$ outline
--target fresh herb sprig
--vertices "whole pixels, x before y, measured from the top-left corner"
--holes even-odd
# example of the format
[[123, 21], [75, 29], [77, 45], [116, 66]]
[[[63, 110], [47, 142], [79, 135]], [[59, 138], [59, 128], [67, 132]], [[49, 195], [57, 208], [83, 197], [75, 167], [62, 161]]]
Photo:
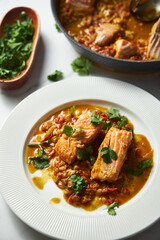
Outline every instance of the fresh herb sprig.
[[47, 155], [45, 151], [45, 147], [42, 145], [47, 144], [52, 140], [47, 140], [39, 144], [28, 144], [29, 147], [39, 147], [38, 152], [38, 156], [30, 157], [28, 161], [28, 166], [31, 162], [32, 160], [33, 162], [35, 167], [38, 168], [42, 169], [44, 168], [48, 168], [49, 166], [48, 156]]
[[54, 71], [56, 72], [51, 73], [53, 74], [48, 75], [48, 80], [56, 82], [57, 81], [61, 80], [63, 77], [63, 73], [61, 71], [57, 70]]
[[32, 51], [32, 45], [34, 33], [34, 29], [31, 18], [30, 19], [24, 11], [23, 11], [20, 16], [23, 21], [18, 20], [12, 25], [7, 24], [4, 29], [5, 33], [5, 37], [1, 38], [0, 39], [0, 78], [4, 79], [10, 79], [14, 78], [20, 74], [26, 67], [26, 62], [30, 55]]
[[73, 182], [73, 185], [67, 188], [73, 188], [75, 193], [77, 194], [83, 189], [87, 187], [88, 183], [83, 177], [77, 174], [73, 174], [71, 177], [71, 181]]
[[108, 210], [108, 214], [114, 216], [117, 214], [115, 210], [115, 207], [119, 208], [120, 204], [119, 203], [115, 201], [116, 202], [114, 202], [106, 208]]
[[103, 123], [103, 119], [101, 118], [99, 113], [95, 111], [97, 110], [94, 109], [90, 114], [91, 118], [90, 117], [90, 122], [95, 126], [99, 125], [99, 124]]
[[90, 67], [92, 62], [88, 59], [87, 59], [82, 56], [81, 56], [77, 58], [71, 63], [71, 66], [74, 72], [77, 72], [79, 74], [89, 74]]
[[143, 169], [144, 169], [151, 166], [153, 161], [150, 159], [146, 160], [144, 160], [140, 161], [138, 165], [137, 170], [134, 170], [131, 166], [127, 166], [127, 167], [126, 169], [128, 174], [135, 176], [142, 176], [144, 173]]
[[103, 147], [100, 152], [100, 154], [102, 154], [101, 158], [103, 158], [103, 161], [108, 164], [109, 163], [111, 163], [113, 158], [113, 160], [117, 160], [117, 155], [115, 151], [110, 148], [110, 146], [108, 147]]
[[93, 154], [93, 147], [90, 145], [85, 148], [83, 149], [78, 149], [77, 152], [77, 156], [82, 160], [90, 160], [91, 164], [93, 165], [94, 164], [96, 159], [95, 156], [91, 155]]

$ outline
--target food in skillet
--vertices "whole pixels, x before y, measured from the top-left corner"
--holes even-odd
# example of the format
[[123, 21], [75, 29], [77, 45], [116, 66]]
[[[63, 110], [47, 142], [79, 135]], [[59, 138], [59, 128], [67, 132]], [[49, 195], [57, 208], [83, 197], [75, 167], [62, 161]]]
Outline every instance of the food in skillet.
[[149, 177], [153, 163], [153, 151], [149, 142], [145, 136], [134, 133], [134, 127], [127, 117], [120, 114], [119, 110], [112, 108], [107, 109], [101, 106], [85, 105], [74, 106], [64, 109], [54, 114], [48, 119], [40, 124], [34, 133], [27, 148], [26, 158], [29, 170], [32, 173], [39, 169], [43, 172], [41, 177], [33, 176], [33, 181], [38, 188], [42, 189], [48, 178], [52, 178], [58, 187], [63, 190], [63, 194], [66, 201], [70, 204], [76, 207], [81, 207], [89, 211], [93, 210], [104, 204], [108, 206], [108, 210], [109, 214], [116, 215], [114, 208], [125, 203], [136, 195], [145, 184]]
[[62, 24], [70, 36], [74, 38], [77, 42], [94, 51], [101, 54], [112, 57], [125, 59], [136, 60], [151, 60], [160, 59], [160, 20], [156, 21], [148, 22], [144, 22], [137, 19], [135, 15], [130, 12], [130, 0], [92, 0], [60, 0], [59, 15]]

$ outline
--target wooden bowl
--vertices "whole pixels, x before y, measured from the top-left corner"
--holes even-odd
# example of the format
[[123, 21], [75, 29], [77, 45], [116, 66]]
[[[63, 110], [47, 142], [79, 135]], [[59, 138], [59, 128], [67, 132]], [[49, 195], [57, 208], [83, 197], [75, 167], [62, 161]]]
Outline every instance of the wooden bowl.
[[14, 89], [19, 88], [25, 83], [29, 76], [33, 62], [39, 38], [40, 28], [40, 20], [38, 15], [33, 9], [26, 7], [15, 7], [7, 12], [0, 23], [0, 35], [2, 38], [5, 34], [3, 30], [5, 25], [8, 24], [12, 25], [13, 24], [14, 24], [17, 19], [20, 19], [20, 15], [22, 11], [25, 11], [28, 16], [32, 19], [33, 26], [35, 30], [33, 38], [32, 51], [26, 63], [26, 67], [21, 73], [21, 74], [12, 79], [8, 80], [0, 79], [0, 87], [4, 89]]

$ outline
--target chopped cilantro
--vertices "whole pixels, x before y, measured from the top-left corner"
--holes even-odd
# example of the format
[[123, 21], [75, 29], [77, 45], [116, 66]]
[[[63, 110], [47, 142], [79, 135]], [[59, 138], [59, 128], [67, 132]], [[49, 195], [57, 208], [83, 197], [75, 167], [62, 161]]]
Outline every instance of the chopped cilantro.
[[57, 32], [61, 33], [62, 32], [58, 25], [56, 24], [55, 23], [55, 27], [57, 31]]
[[112, 203], [112, 204], [107, 207], [108, 213], [110, 215], [115, 216], [116, 214], [116, 212], [114, 208], [116, 207], [119, 208], [120, 204], [119, 203], [115, 201], [115, 202]]
[[89, 74], [89, 70], [91, 65], [91, 61], [87, 59], [82, 56], [81, 56], [77, 58], [71, 63], [71, 65], [72, 69], [79, 74]]
[[48, 75], [48, 79], [52, 81], [58, 81], [62, 79], [63, 77], [63, 73], [61, 71], [55, 70], [55, 72], [51, 73], [53, 74]]
[[73, 137], [71, 136], [75, 133], [73, 132], [76, 132], [76, 129], [73, 129], [72, 126], [68, 125], [64, 125], [64, 129], [63, 127], [64, 133], [69, 137]]
[[88, 183], [85, 179], [84, 181], [84, 178], [77, 174], [75, 174], [71, 176], [71, 180], [73, 183], [74, 184], [70, 187], [68, 188], [73, 188], [75, 193], [78, 194], [83, 188], [87, 187]]
[[126, 169], [128, 174], [135, 176], [142, 176], [144, 173], [142, 169], [144, 169], [150, 166], [151, 166], [151, 165], [153, 161], [150, 159], [146, 160], [142, 160], [140, 163], [139, 161], [138, 168], [139, 169], [135, 170], [130, 166], [126, 166], [128, 167]]
[[23, 21], [18, 20], [17, 19], [13, 25], [6, 24], [4, 28], [5, 36], [6, 37], [0, 37], [0, 78], [5, 80], [6, 79], [10, 79], [14, 78], [19, 75], [26, 67], [26, 62], [30, 55], [32, 51], [32, 45], [34, 33], [34, 29], [31, 18], [28, 17], [24, 11], [22, 12], [21, 12], [20, 16]]
[[123, 116], [121, 116], [119, 121], [117, 123], [119, 129], [121, 126], [125, 126], [126, 125], [128, 121], [127, 117]]
[[104, 162], [107, 163], [111, 163], [113, 158], [114, 161], [115, 160], [117, 160], [117, 155], [115, 151], [114, 151], [109, 147], [103, 147], [100, 152], [102, 154], [101, 158], [102, 157]]
[[89, 114], [91, 115], [90, 122], [95, 126], [96, 126], [102, 123], [103, 121], [102, 117], [101, 119], [99, 113], [95, 113], [97, 112], [94, 110]]
[[86, 160], [89, 159], [89, 155], [87, 151], [85, 150], [87, 149], [78, 149], [77, 152], [78, 157], [82, 160]]
[[38, 156], [32, 157], [29, 158], [28, 163], [28, 164], [32, 163], [30, 162], [33, 161], [35, 167], [38, 168], [42, 169], [45, 168], [49, 167], [49, 163], [47, 154], [46, 154], [44, 149], [46, 148], [42, 146], [43, 144], [51, 142], [49, 141], [51, 140], [46, 140], [48, 141], [45, 141], [39, 144], [28, 144], [29, 147], [34, 147], [38, 146], [39, 147], [38, 152]]
[[112, 107], [110, 108], [107, 110], [106, 109], [106, 113], [109, 113], [109, 119], [118, 118], [120, 118], [120, 114], [119, 110]]
[[111, 121], [106, 121], [103, 126], [103, 130], [107, 130], [109, 126], [110, 128], [111, 125]]
[[71, 108], [71, 114], [72, 118], [74, 115], [73, 115], [76, 108], [76, 105], [73, 105]]
[[90, 161], [92, 165], [94, 164], [96, 160], [95, 156], [90, 156]]

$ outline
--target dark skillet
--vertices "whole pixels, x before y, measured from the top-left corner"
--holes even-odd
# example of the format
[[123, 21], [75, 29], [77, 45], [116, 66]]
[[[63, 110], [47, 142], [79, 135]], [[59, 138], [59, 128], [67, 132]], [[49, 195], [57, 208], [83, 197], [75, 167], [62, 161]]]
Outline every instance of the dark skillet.
[[78, 52], [94, 62], [110, 68], [122, 71], [139, 72], [156, 71], [160, 70], [160, 60], [142, 61], [137, 61], [121, 59], [118, 59], [102, 55], [91, 50], [85, 47], [77, 42], [71, 37], [68, 34], [63, 27], [59, 19], [58, 12], [59, 4], [60, 0], [51, 0], [51, 4], [52, 12], [57, 24], [61, 30], [65, 35], [73, 46], [74, 47], [78, 50]]

